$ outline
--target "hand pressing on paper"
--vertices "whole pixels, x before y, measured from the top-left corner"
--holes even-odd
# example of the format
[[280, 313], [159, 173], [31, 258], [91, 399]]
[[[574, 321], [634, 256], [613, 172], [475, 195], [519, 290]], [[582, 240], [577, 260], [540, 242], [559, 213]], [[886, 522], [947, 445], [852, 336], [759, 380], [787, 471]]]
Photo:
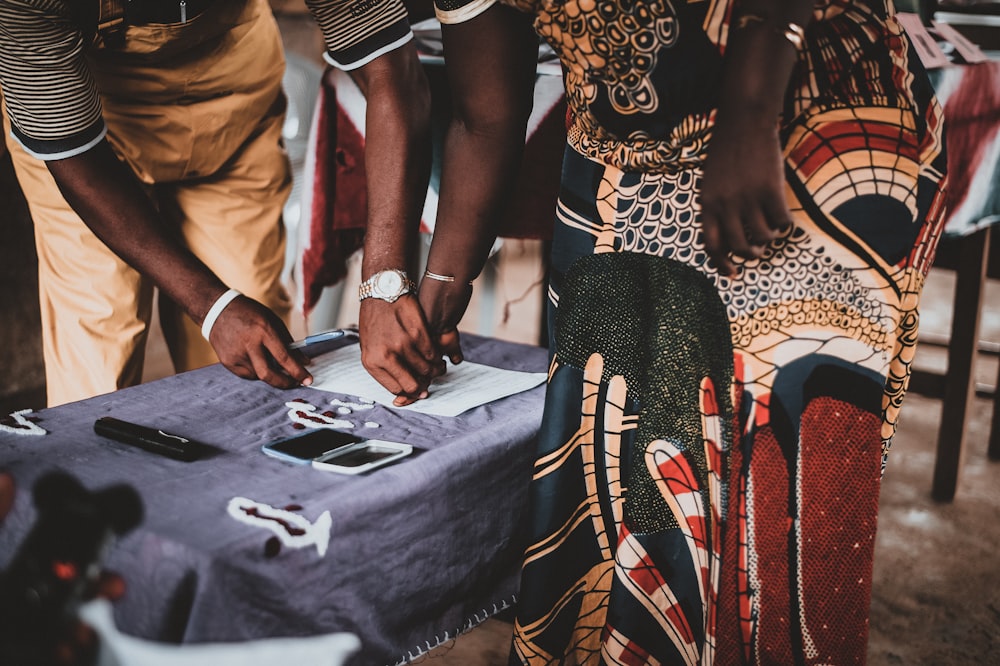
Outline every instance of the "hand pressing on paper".
[[445, 373], [445, 364], [428, 332], [419, 303], [412, 295], [406, 295], [391, 303], [377, 299], [368, 299], [361, 303], [359, 324], [362, 365], [375, 380], [396, 397], [393, 404], [397, 406], [404, 406], [427, 397], [431, 381]]
[[440, 354], [456, 365], [462, 362], [463, 358], [457, 326], [465, 313], [472, 295], [472, 286], [469, 282], [445, 281], [424, 278], [419, 287], [419, 299], [428, 322], [428, 327], [433, 337]]
[[313, 379], [305, 366], [309, 361], [301, 351], [288, 349], [293, 339], [278, 316], [258, 302], [243, 296], [238, 296], [219, 315], [218, 322], [212, 327], [209, 339], [223, 366], [243, 379], [259, 379], [275, 387], [285, 389], [301, 385], [309, 385]]

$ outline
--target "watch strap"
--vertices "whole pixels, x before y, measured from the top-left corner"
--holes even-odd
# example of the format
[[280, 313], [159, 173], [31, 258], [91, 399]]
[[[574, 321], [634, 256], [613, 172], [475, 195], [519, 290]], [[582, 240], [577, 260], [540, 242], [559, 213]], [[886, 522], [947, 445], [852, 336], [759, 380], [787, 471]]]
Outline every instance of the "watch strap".
[[[415, 292], [417, 288], [416, 283], [410, 279], [406, 272], [398, 269], [386, 269], [373, 274], [366, 280], [361, 283], [359, 287], [359, 301], [363, 301], [369, 298], [378, 298], [390, 303], [394, 302], [404, 295]], [[375, 292], [375, 285], [379, 277], [386, 272], [396, 273], [400, 276], [402, 283], [402, 287], [398, 293], [391, 295], [380, 295]]]

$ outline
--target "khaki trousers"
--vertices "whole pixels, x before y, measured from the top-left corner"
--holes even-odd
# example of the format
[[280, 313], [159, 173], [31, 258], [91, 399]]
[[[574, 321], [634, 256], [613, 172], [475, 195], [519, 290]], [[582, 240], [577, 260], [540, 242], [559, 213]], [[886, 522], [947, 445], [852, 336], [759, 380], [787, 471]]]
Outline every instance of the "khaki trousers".
[[[100, 91], [110, 144], [145, 184], [163, 219], [197, 256], [228, 285], [262, 302], [286, 320], [291, 306], [281, 282], [285, 240], [281, 214], [291, 186], [290, 166], [281, 139], [286, 101], [281, 88], [284, 64], [280, 35], [266, 0], [222, 0], [184, 26], [130, 26], [123, 49], [97, 49], [88, 59]], [[34, 220], [38, 257], [43, 348], [50, 407], [133, 385], [140, 382], [154, 287], [101, 243], [65, 202], [44, 163], [29, 156], [10, 136], [8, 119], [4, 113], [4, 128], [16, 172]], [[177, 372], [218, 361], [196, 325], [165, 297], [160, 299], [161, 325]]]

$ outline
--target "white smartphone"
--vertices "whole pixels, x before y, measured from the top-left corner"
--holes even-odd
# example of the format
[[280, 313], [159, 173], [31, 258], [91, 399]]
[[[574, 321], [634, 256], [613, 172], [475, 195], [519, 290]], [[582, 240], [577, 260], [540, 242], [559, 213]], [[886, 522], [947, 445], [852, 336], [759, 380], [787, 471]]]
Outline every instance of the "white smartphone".
[[347, 474], [359, 474], [392, 462], [412, 453], [412, 446], [402, 443], [367, 439], [352, 433], [324, 428], [310, 431], [301, 435], [265, 444], [261, 449], [265, 454], [294, 464], [311, 464], [318, 469]]
[[404, 443], [370, 439], [360, 441], [314, 459], [311, 463], [312, 467], [320, 470], [344, 474], [360, 474], [389, 464], [412, 453], [412, 446]]

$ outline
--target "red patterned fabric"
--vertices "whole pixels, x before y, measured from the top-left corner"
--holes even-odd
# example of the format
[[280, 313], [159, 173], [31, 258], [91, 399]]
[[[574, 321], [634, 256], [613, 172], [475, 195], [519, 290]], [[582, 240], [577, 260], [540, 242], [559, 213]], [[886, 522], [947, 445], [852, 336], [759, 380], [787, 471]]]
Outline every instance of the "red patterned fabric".
[[949, 235], [967, 235], [984, 226], [1000, 222], [1000, 61], [991, 61], [972, 65], [953, 66], [930, 72], [942, 102], [947, 130], [947, 151], [950, 195], [948, 204], [949, 217], [944, 231]]
[[[311, 178], [311, 208], [307, 211], [308, 241], [300, 252], [299, 265], [303, 284], [304, 312], [308, 313], [316, 303], [324, 287], [340, 281], [346, 275], [346, 260], [363, 245], [367, 203], [365, 182], [364, 137], [347, 113], [337, 102], [337, 90], [325, 83], [321, 87], [314, 113], [315, 120], [311, 140], [315, 158]], [[334, 161], [319, 158], [333, 154]]]

